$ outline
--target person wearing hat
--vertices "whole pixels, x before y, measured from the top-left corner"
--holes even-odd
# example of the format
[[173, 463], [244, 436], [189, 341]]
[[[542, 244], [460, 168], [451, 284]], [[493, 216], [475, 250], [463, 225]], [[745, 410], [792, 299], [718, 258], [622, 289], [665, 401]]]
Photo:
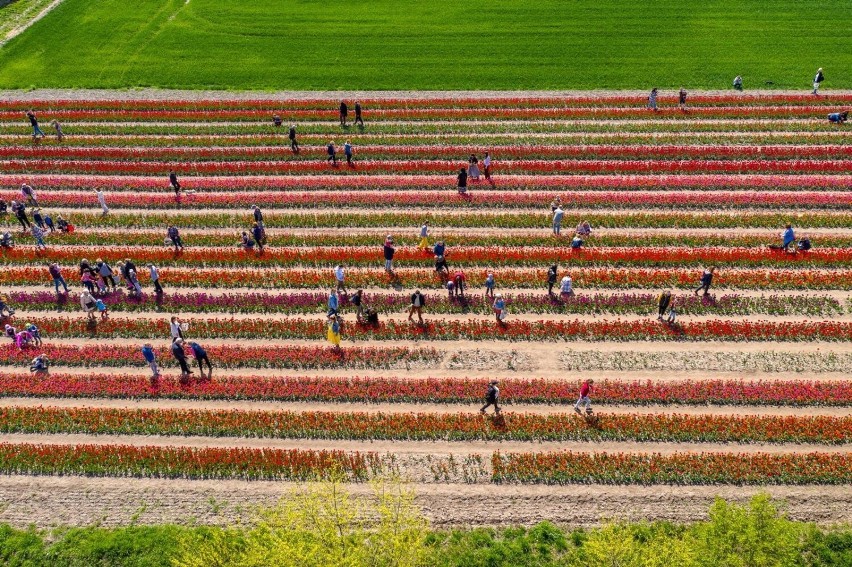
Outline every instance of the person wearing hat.
[[393, 246], [393, 238], [389, 234], [383, 246], [383, 253], [385, 261], [385, 270], [389, 273], [393, 273], [393, 258], [395, 253], [395, 249]]
[[824, 78], [823, 69], [819, 68], [814, 78], [813, 86], [813, 90], [812, 94], [817, 96], [820, 86], [821, 82], [823, 82]]
[[480, 414], [485, 414], [488, 407], [493, 405], [495, 409], [495, 415], [499, 415], [501, 411], [498, 405], [499, 391], [498, 384], [498, 380], [495, 379], [490, 381], [486, 396], [486, 403], [480, 410]]

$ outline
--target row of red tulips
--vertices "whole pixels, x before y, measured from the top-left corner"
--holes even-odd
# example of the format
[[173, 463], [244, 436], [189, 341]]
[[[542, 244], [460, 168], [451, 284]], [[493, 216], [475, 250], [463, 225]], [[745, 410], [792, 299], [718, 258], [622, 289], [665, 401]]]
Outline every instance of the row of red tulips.
[[506, 413], [491, 419], [482, 419], [471, 413], [373, 413], [361, 412], [164, 409], [21, 407], [0, 407], [0, 433], [51, 434], [134, 435], [371, 440], [377, 439], [400, 440], [630, 441], [671, 442], [804, 443], [839, 444], [852, 442], [852, 417], [804, 416], [733, 416], [665, 414], [600, 414], [584, 419], [569, 413], [547, 415]]
[[[387, 402], [474, 404], [482, 400], [484, 393], [484, 379], [461, 378], [361, 377], [311, 376], [237, 376], [219, 373], [213, 381], [203, 380], [185, 383], [164, 379], [152, 384], [146, 376], [122, 374], [76, 374], [54, 373], [40, 377], [22, 373], [0, 373], [0, 396], [68, 397], [228, 399], [378, 403]], [[598, 380], [594, 386], [595, 403], [637, 405], [658, 404], [727, 405], [852, 406], [852, 383], [847, 381], [775, 380], [717, 380], [644, 381], [622, 381]], [[570, 404], [576, 400], [579, 385], [574, 381], [558, 381], [539, 379], [505, 378], [500, 380], [501, 404], [541, 403], [548, 404]]]

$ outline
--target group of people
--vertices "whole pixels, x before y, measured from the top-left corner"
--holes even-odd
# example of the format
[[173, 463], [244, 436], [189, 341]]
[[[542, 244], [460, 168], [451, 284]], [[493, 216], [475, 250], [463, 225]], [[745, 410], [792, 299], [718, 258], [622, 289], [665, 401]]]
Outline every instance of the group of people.
[[256, 205], [252, 205], [252, 212], [254, 221], [250, 233], [246, 231], [242, 231], [242, 239], [241, 246], [246, 250], [252, 250], [256, 245], [259, 252], [263, 253], [264, 247], [268, 242], [263, 219], [263, 214], [260, 208]]
[[[584, 407], [586, 416], [590, 416], [594, 413], [591, 403], [591, 395], [594, 383], [594, 379], [585, 379], [581, 384], [578, 398], [573, 407], [575, 413], [582, 415], [584, 412], [580, 409]], [[489, 381], [485, 397], [485, 404], [479, 409], [480, 413], [484, 415], [489, 407], [494, 405], [495, 415], [499, 415], [502, 411], [499, 405], [500, 390], [499, 387], [499, 380], [493, 379]]]
[[471, 154], [468, 159], [468, 166], [460, 168], [457, 178], [457, 187], [459, 195], [466, 195], [469, 181], [479, 182], [482, 176], [492, 187], [495, 185], [491, 175], [492, 173], [492, 160], [489, 152], [485, 151], [482, 163], [482, 169], [480, 169], [480, 162], [475, 154]]
[[[554, 235], [558, 237], [561, 236], [561, 229], [565, 211], [562, 209], [560, 196], [555, 197], [550, 206], [552, 215], [552, 230]], [[592, 227], [588, 221], [580, 221], [576, 228], [570, 246], [574, 249], [580, 249], [584, 245], [586, 240], [592, 233]]]
[[[337, 157], [337, 149], [334, 141], [333, 140], [328, 143], [326, 150], [327, 156], [327, 161], [331, 163], [333, 167], [336, 167], [338, 162]], [[351, 142], [347, 140], [344, 145], [343, 150], [347, 165], [350, 167], [354, 167], [353, 160], [353, 148]]]
[[[0, 198], [0, 214], [12, 213], [21, 225], [22, 232], [31, 234], [35, 242], [36, 247], [42, 249], [47, 248], [44, 239], [47, 234], [54, 231], [67, 232], [73, 231], [73, 227], [61, 216], [57, 216], [55, 223], [51, 215], [42, 212], [34, 189], [26, 183], [22, 183], [21, 190], [22, 201], [12, 200], [8, 207], [5, 201]], [[0, 246], [7, 248], [13, 247], [14, 242], [12, 232], [6, 231], [0, 237]], [[27, 206], [32, 207], [32, 221], [27, 214]]]
[[[180, 367], [181, 373], [180, 381], [185, 384], [193, 373], [189, 365], [185, 349], [188, 345], [192, 355], [198, 365], [200, 375], [202, 379], [212, 379], [213, 368], [206, 349], [195, 341], [187, 341], [184, 335], [189, 329], [188, 324], [179, 320], [177, 316], [172, 316], [169, 323], [171, 339], [170, 353]], [[151, 343], [145, 343], [141, 350], [142, 355], [152, 372], [152, 383], [156, 382], [161, 376], [156, 354]], [[204, 365], [207, 365], [208, 373], [205, 378]]]

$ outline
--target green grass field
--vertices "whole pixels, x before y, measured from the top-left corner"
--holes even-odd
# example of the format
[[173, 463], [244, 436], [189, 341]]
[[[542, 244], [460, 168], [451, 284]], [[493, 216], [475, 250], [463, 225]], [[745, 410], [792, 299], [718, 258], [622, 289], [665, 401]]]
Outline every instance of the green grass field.
[[142, 87], [305, 90], [370, 89], [644, 89], [652, 86], [715, 89], [729, 88], [733, 76], [743, 74], [747, 88], [783, 88], [807, 90], [817, 67], [824, 66], [827, 80], [823, 88], [852, 88], [852, 3], [848, 0], [685, 0], [631, 1], [569, 0], [325, 0], [65, 0], [58, 8], [0, 50], [0, 88], [61, 87], [117, 88]]

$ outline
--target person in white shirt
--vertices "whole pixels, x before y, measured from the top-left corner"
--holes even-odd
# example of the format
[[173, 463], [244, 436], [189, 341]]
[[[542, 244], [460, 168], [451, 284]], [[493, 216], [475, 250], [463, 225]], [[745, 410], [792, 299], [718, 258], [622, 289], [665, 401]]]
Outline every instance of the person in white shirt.
[[183, 339], [182, 331], [182, 327], [181, 323], [176, 316], [172, 316], [170, 322], [170, 331], [173, 343], [178, 339]]
[[96, 192], [98, 202], [102, 209], [102, 215], [106, 215], [110, 212], [105, 202], [105, 195], [99, 187]]
[[562, 297], [574, 297], [574, 292], [572, 286], [572, 280], [569, 275], [566, 274], [562, 279], [560, 285], [560, 292]]
[[553, 223], [553, 234], [559, 237], [561, 230], [561, 224], [564, 214], [564, 212], [561, 206], [556, 206], [558, 207], [554, 210]]
[[483, 167], [484, 165], [483, 171], [485, 180], [489, 182], [494, 187], [494, 183], [491, 177], [491, 158], [489, 152], [485, 152], [483, 162]]
[[159, 273], [157, 267], [153, 264], [148, 264], [150, 274], [150, 278], [154, 286], [156, 294], [163, 294], [163, 289], [159, 281]]
[[348, 294], [344, 284], [344, 279], [345, 277], [344, 272], [343, 265], [337, 265], [335, 269], [336, 289], [344, 294]]

